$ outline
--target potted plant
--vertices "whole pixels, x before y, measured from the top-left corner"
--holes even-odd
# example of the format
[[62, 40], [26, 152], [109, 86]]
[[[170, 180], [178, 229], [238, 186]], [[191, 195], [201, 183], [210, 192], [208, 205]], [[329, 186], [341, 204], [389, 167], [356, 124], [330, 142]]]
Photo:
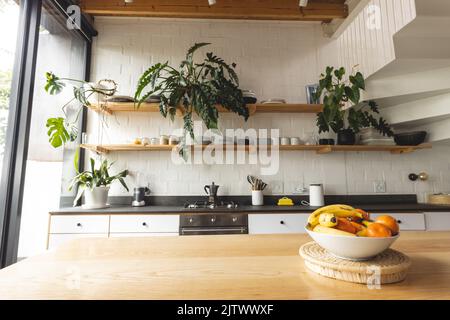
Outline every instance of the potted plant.
[[160, 111], [164, 118], [168, 116], [173, 120], [178, 111], [183, 115], [184, 124], [183, 128], [184, 134], [179, 145], [180, 154], [185, 155], [186, 137], [187, 133], [195, 140], [193, 128], [193, 114], [198, 115], [208, 129], [217, 129], [219, 113], [216, 105], [221, 105], [225, 108], [242, 116], [247, 120], [249, 116], [249, 111], [244, 101], [242, 92], [239, 88], [239, 80], [235, 71], [236, 63], [229, 64], [212, 53], [207, 53], [205, 58], [199, 63], [194, 62], [194, 54], [199, 49], [211, 43], [197, 43], [188, 50], [185, 59], [177, 69], [169, 66], [168, 62], [155, 64], [142, 74], [139, 80], [135, 96], [138, 107], [152, 95], [160, 95], [161, 99], [160, 106]]
[[109, 174], [109, 170], [114, 163], [109, 164], [106, 159], [102, 161], [100, 166], [97, 170], [95, 167], [95, 160], [91, 157], [90, 162], [91, 170], [80, 172], [71, 180], [69, 190], [72, 190], [75, 185], [78, 185], [78, 190], [73, 205], [76, 206], [76, 205], [83, 194], [85, 195], [85, 206], [90, 209], [106, 208], [108, 195], [110, 185], [115, 181], [119, 181], [126, 190], [129, 191], [124, 179], [128, 174], [128, 170], [124, 170], [117, 174], [112, 176]]
[[384, 135], [392, 136], [393, 133], [386, 121], [382, 117], [376, 118], [373, 114], [379, 114], [378, 106], [374, 101], [364, 102], [360, 102], [361, 91], [365, 90], [365, 81], [363, 76], [360, 72], [350, 75], [348, 79], [343, 79], [347, 71], [343, 67], [336, 69], [332, 67], [327, 67], [325, 74], [321, 74], [321, 78], [319, 82], [319, 87], [315, 97], [323, 96], [323, 111], [317, 114], [317, 125], [319, 129], [319, 133], [332, 131], [337, 134], [338, 144], [345, 145], [351, 145], [355, 144], [356, 140], [355, 134], [359, 132], [361, 128], [368, 127], [374, 127]]

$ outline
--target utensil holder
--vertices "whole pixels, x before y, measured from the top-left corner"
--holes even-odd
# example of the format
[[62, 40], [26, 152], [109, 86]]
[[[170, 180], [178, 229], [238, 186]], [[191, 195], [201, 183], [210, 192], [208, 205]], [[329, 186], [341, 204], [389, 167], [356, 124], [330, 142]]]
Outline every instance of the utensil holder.
[[259, 190], [252, 190], [252, 205], [257, 206], [262, 206], [264, 203], [264, 199], [263, 192]]

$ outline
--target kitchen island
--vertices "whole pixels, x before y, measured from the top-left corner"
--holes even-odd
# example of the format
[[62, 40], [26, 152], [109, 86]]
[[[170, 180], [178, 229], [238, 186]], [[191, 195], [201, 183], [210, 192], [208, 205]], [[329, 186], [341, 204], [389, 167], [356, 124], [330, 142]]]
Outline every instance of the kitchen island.
[[220, 235], [210, 236], [127, 238], [89, 238], [73, 240], [45, 254], [27, 259], [0, 271], [0, 299], [450, 299], [450, 232], [404, 232], [393, 247], [411, 257], [412, 265], [405, 281], [396, 284], [382, 285], [380, 289], [370, 289], [365, 285], [349, 283], [322, 277], [306, 270], [302, 259], [298, 254], [299, 246], [312, 240], [305, 234], [273, 235]]

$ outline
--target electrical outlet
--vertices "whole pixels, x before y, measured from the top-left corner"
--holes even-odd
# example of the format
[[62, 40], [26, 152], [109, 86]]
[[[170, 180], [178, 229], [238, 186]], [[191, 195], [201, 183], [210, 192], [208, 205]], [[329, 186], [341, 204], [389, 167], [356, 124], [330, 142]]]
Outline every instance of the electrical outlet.
[[303, 185], [299, 185], [295, 188], [294, 193], [295, 194], [304, 194], [308, 193], [308, 188]]
[[374, 181], [374, 183], [373, 184], [375, 193], [386, 193], [386, 182], [384, 181]]

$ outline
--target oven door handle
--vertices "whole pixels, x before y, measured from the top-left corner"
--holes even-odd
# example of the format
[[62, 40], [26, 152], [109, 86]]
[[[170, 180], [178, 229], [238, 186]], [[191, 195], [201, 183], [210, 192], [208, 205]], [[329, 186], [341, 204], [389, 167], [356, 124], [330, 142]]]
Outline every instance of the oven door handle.
[[234, 231], [245, 232], [246, 230], [245, 226], [240, 228], [181, 228], [181, 233], [182, 235], [187, 233], [198, 232], [213, 232]]

